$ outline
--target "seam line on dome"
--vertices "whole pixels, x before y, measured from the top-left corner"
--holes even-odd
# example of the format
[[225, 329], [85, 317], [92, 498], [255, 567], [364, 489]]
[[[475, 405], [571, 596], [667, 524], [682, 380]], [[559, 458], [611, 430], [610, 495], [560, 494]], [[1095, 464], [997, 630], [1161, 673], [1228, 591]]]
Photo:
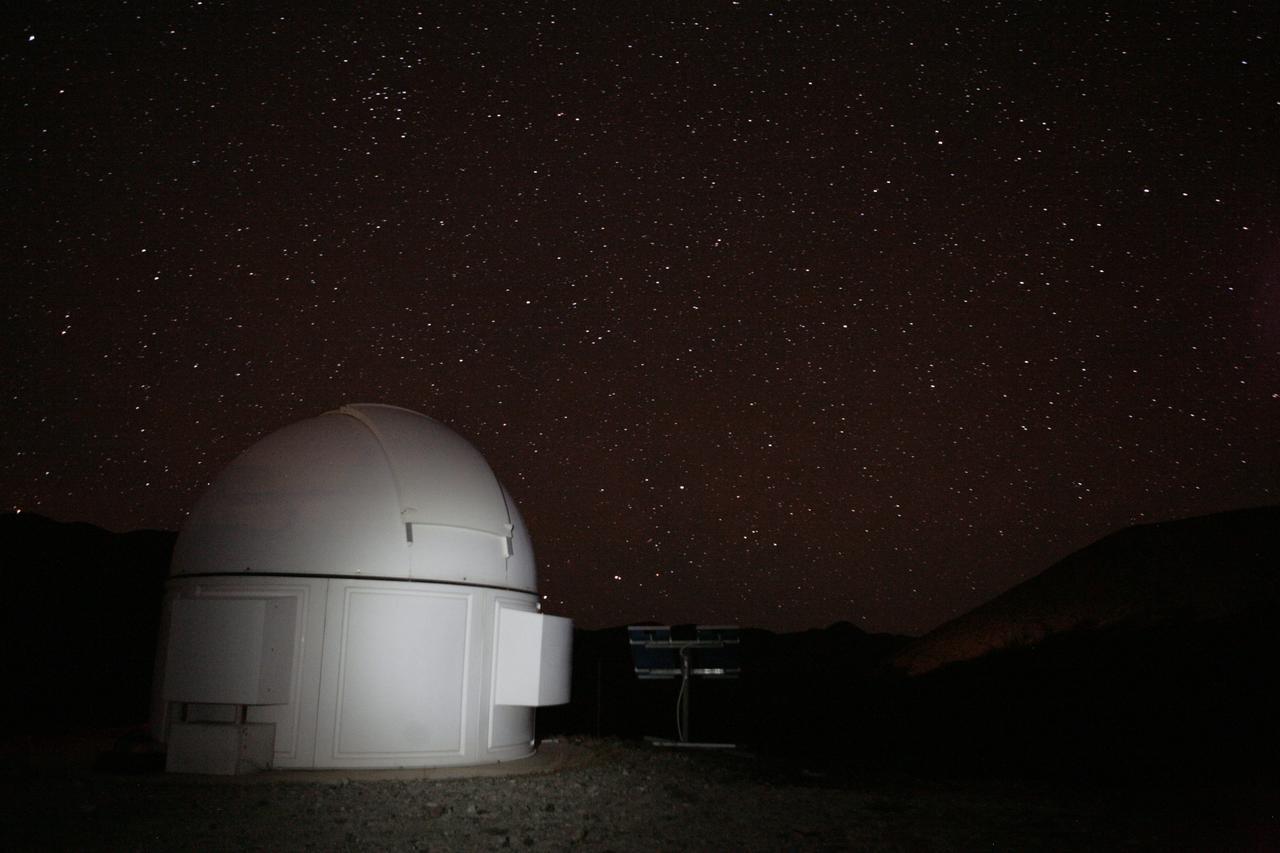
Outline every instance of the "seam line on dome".
[[336, 412], [354, 418], [368, 429], [375, 439], [391, 477], [396, 493], [398, 507], [402, 517], [406, 507], [404, 491], [400, 479], [383, 438], [373, 421], [352, 405], [343, 405]]
[[266, 572], [242, 572], [217, 572], [187, 573], [169, 576], [165, 581], [172, 581], [187, 578], [230, 577], [238, 578], [255, 577], [355, 580], [367, 580], [431, 584], [479, 588], [538, 595], [537, 591], [513, 587], [471, 582], [418, 578], [410, 578], [361, 574], [357, 575], [316, 573]]

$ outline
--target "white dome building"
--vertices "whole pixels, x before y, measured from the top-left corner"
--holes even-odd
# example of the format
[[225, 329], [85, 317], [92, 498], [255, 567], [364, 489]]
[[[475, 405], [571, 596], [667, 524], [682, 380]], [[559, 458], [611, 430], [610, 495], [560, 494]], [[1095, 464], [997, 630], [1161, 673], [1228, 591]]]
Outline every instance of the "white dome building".
[[422, 767], [494, 763], [528, 756], [534, 749], [534, 707], [568, 702], [572, 622], [540, 614], [531, 541], [513, 501], [475, 447], [445, 426], [423, 415], [390, 406], [350, 405], [274, 432], [252, 446], [226, 468], [197, 503], [177, 540], [163, 611], [153, 715], [153, 729], [168, 745], [170, 770], [236, 772], [262, 765], [293, 768]]

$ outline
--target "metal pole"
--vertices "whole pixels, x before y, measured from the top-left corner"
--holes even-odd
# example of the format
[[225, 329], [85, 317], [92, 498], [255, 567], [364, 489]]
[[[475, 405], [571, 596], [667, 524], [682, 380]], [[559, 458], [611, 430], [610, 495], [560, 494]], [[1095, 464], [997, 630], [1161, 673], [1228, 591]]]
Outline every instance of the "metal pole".
[[690, 728], [689, 730], [691, 692], [692, 688], [691, 657], [690, 651], [687, 647], [680, 650], [681, 662], [682, 686], [681, 690], [680, 725], [681, 730], [679, 733], [681, 742], [686, 743], [690, 741]]

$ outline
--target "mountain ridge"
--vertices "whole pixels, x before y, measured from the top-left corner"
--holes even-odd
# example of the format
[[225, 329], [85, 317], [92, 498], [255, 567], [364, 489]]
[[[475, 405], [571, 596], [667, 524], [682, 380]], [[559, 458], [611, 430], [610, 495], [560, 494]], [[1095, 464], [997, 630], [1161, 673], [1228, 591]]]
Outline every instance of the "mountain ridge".
[[1144, 627], [1176, 622], [1201, 623], [1262, 609], [1280, 609], [1280, 506], [1263, 506], [1126, 527], [1112, 533], [1063, 558], [1035, 576], [918, 638], [890, 658], [893, 667], [914, 675], [1011, 646], [1036, 644], [1053, 635], [1076, 630], [1117, 626]]

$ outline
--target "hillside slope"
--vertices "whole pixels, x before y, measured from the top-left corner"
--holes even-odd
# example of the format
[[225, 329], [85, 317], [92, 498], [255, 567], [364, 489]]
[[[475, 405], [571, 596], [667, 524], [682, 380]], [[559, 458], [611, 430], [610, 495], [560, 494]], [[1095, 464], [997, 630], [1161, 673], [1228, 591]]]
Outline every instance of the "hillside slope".
[[895, 667], [916, 675], [949, 663], [972, 659], [997, 649], [1037, 643], [1049, 636], [1079, 629], [1111, 627], [1137, 628], [1172, 623], [1199, 623], [1280, 608], [1280, 506], [1247, 509], [1127, 528], [1093, 543], [987, 603], [943, 625], [910, 644], [891, 659]]

